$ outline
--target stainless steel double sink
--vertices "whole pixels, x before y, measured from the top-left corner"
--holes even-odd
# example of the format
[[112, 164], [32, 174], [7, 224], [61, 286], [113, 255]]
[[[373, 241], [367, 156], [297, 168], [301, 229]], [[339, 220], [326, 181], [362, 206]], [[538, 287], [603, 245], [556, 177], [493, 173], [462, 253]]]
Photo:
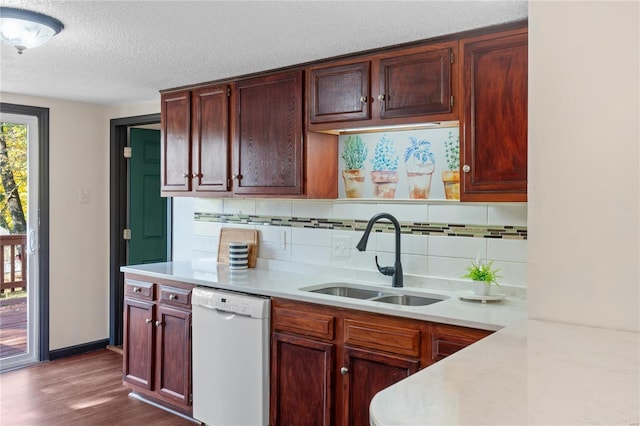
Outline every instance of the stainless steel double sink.
[[349, 283], [334, 282], [321, 285], [302, 288], [300, 290], [316, 293], [349, 298], [407, 306], [424, 306], [439, 302], [448, 298], [447, 296], [431, 294], [425, 295], [406, 294], [399, 289], [393, 292], [380, 289], [375, 289], [364, 285], [360, 285]]

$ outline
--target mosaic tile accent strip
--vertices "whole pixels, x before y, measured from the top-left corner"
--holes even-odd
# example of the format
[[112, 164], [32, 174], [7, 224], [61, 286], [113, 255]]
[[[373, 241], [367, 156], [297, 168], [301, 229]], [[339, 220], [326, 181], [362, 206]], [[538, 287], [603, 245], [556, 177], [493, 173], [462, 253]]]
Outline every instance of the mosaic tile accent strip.
[[[280, 226], [306, 228], [364, 231], [368, 220], [348, 220], [313, 218], [267, 216], [207, 213], [201, 213], [195, 212], [194, 217], [195, 221], [238, 224]], [[507, 239], [527, 240], [527, 226], [521, 226], [479, 225], [412, 222], [400, 222], [402, 234], [451, 236], [460, 237]], [[374, 232], [394, 233], [393, 224], [385, 222], [374, 225]]]

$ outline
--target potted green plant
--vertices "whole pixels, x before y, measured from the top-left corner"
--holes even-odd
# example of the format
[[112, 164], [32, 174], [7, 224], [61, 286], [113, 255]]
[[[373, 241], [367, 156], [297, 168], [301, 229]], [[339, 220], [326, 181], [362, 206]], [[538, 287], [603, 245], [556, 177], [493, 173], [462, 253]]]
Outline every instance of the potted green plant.
[[459, 174], [460, 162], [459, 135], [454, 142], [453, 137], [453, 132], [449, 132], [448, 139], [445, 143], [445, 158], [448, 170], [442, 170], [442, 179], [444, 187], [446, 199], [459, 200], [460, 198], [460, 172]]
[[497, 268], [493, 268], [493, 261], [483, 263], [477, 260], [471, 262], [471, 265], [467, 267], [467, 274], [463, 275], [462, 278], [468, 278], [472, 280], [472, 290], [477, 295], [483, 295], [485, 296], [490, 294], [492, 285], [499, 286], [497, 279], [501, 277], [498, 275], [499, 269]]
[[432, 176], [435, 168], [435, 157], [431, 149], [431, 142], [424, 140], [419, 140], [414, 137], [409, 137], [410, 143], [404, 154], [405, 169], [407, 174], [409, 189], [409, 198], [414, 199], [428, 199], [430, 192]]
[[344, 144], [344, 148], [342, 154], [342, 158], [344, 161], [344, 167], [342, 174], [345, 186], [346, 198], [361, 198], [363, 193], [364, 181], [364, 162], [368, 154], [368, 150], [366, 146], [359, 135], [349, 135]]
[[371, 161], [373, 168], [371, 175], [374, 191], [375, 198], [394, 198], [398, 176], [397, 170], [399, 157], [395, 149], [394, 142], [385, 133], [381, 138], [376, 145], [374, 152], [374, 157]]

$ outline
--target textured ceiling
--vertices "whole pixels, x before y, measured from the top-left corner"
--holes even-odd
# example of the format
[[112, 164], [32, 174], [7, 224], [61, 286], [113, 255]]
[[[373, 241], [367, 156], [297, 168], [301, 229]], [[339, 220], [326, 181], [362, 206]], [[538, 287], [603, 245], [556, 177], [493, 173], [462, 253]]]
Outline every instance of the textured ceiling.
[[157, 100], [158, 90], [256, 72], [354, 52], [527, 18], [527, 1], [205, 1], [104, 1], [0, 0], [0, 5], [32, 10], [53, 16], [64, 23], [65, 29], [47, 44], [19, 54], [11, 47], [1, 42], [0, 91], [104, 104], [113, 104]]

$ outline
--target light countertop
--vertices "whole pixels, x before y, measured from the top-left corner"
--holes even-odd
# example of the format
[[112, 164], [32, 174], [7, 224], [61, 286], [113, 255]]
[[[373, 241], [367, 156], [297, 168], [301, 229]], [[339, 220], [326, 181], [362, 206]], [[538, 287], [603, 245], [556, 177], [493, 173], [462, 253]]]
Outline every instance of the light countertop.
[[639, 359], [640, 335], [636, 333], [533, 320], [525, 320], [500, 331], [376, 394], [370, 405], [371, 424], [376, 426], [417, 425], [578, 425], [597, 424], [638, 425], [640, 421], [640, 380]]
[[[399, 289], [392, 288], [390, 284], [382, 285], [348, 279], [335, 270], [322, 273], [280, 271], [254, 268], [242, 271], [230, 271], [227, 266], [201, 259], [195, 260], [149, 264], [121, 267], [122, 272], [178, 281], [196, 285], [274, 297], [280, 297], [289, 299], [385, 314], [487, 330], [495, 331], [526, 317], [526, 301], [516, 298], [508, 297], [501, 301], [484, 303], [459, 299], [460, 292], [444, 287], [433, 289], [406, 287]], [[346, 282], [366, 285], [387, 293], [396, 293], [400, 291], [406, 294], [425, 295], [435, 294], [447, 297], [444, 301], [425, 306], [402, 306], [379, 302], [314, 293], [300, 289], [316, 288], [322, 284], [332, 282]]]

